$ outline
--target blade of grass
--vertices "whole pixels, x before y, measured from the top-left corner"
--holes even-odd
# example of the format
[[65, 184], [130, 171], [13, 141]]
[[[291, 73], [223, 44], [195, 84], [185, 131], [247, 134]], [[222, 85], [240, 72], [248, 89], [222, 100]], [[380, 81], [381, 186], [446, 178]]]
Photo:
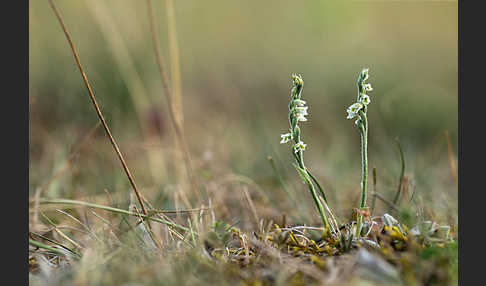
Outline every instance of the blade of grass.
[[[94, 208], [121, 214], [124, 214], [134, 216], [139, 216], [137, 213], [117, 208], [91, 203], [80, 201], [65, 199], [56, 199], [40, 198], [39, 201], [40, 204], [59, 204], [74, 205]], [[168, 221], [166, 220], [154, 217], [148, 215], [140, 214], [142, 218], [157, 222], [162, 223], [171, 227], [177, 228], [184, 231], [188, 231], [188, 228]]]
[[163, 59], [160, 50], [160, 46], [156, 30], [155, 17], [151, 0], [147, 0], [149, 19], [154, 49], [164, 91], [168, 104], [169, 115], [177, 137], [179, 140], [183, 154], [183, 159], [185, 163], [186, 170], [188, 178], [192, 185], [193, 191], [201, 202], [202, 198], [199, 181], [194, 174], [190, 154], [187, 145], [182, 125], [177, 119], [177, 111], [174, 107], [174, 96], [169, 86], [168, 79], [163, 66]]
[[168, 214], [172, 214], [183, 213], [181, 214], [188, 213], [197, 212], [202, 210], [206, 210], [213, 209], [210, 207], [201, 207], [203, 208], [199, 208], [180, 210], [164, 210], [150, 209], [148, 212], [149, 216], [150, 215], [157, 213]]
[[247, 201], [253, 216], [255, 220], [255, 225], [258, 225], [259, 217], [258, 219], [258, 214], [255, 207], [253, 202], [248, 191], [248, 190], [247, 186], [243, 185], [242, 188], [244, 196]]
[[331, 225], [334, 225], [335, 230], [333, 231], [336, 233], [340, 236], [341, 234], [340, 229], [340, 225], [336, 218], [335, 217], [327, 204], [322, 197], [319, 197], [319, 198], [324, 206], [326, 210], [330, 215], [331, 221]]
[[[62, 250], [57, 249], [43, 243], [33, 240], [34, 239], [29, 239], [29, 245], [31, 245], [38, 248], [42, 248], [59, 255], [66, 256], [66, 252], [60, 251]], [[71, 254], [73, 258], [77, 259], [81, 258], [75, 254], [68, 252], [67, 253]]]
[[[134, 207], [135, 211], [140, 219], [140, 223], [136, 225], [143, 234], [145, 235], [141, 236], [145, 238], [148, 235], [152, 241], [154, 247], [161, 249], [163, 247], [162, 246], [157, 240], [155, 237], [155, 236], [151, 229], [147, 227], [146, 222], [141, 216], [140, 212], [136, 206], [137, 205], [132, 206]], [[146, 239], [144, 239], [144, 243], [147, 245], [150, 240]]]
[[[162, 145], [162, 138], [160, 133], [150, 124], [146, 124], [147, 116], [147, 112], [152, 112], [158, 108], [158, 104], [150, 96], [140, 74], [137, 69], [136, 62], [128, 47], [127, 43], [124, 39], [119, 24], [114, 16], [112, 7], [104, 1], [91, 0], [83, 1], [91, 12], [96, 22], [99, 29], [107, 43], [106, 49], [109, 49], [121, 78], [126, 86], [131, 100], [141, 133], [141, 141], [150, 147], [144, 148], [147, 164], [154, 184], [159, 185], [165, 183], [163, 179], [167, 177], [167, 168], [165, 163], [166, 159], [163, 149], [158, 147], [153, 147]], [[138, 149], [142, 144], [137, 141]]]
[[294, 197], [293, 197], [291, 192], [289, 191], [285, 185], [281, 176], [276, 167], [275, 162], [272, 156], [268, 156], [267, 158], [273, 171], [280, 185], [289, 198], [291, 198], [293, 204], [294, 204], [295, 207], [297, 204]]
[[191, 237], [193, 243], [193, 247], [196, 247], [197, 243], [196, 245], [196, 240], [193, 229], [192, 225], [191, 220], [190, 218], [187, 218], [189, 228]]
[[84, 137], [77, 146], [71, 153], [64, 163], [64, 166], [59, 170], [46, 182], [38, 188], [37, 188], [35, 193], [34, 208], [34, 215], [33, 217], [34, 225], [37, 224], [38, 220], [39, 205], [37, 199], [41, 197], [42, 192], [46, 189], [56, 180], [67, 170], [71, 167], [72, 162], [77, 154], [81, 151], [81, 149], [93, 135], [100, 125], [101, 123], [97, 121], [97, 124], [88, 131]]
[[373, 167], [372, 173], [373, 179], [373, 193], [371, 205], [371, 209], [370, 213], [373, 214], [374, 212], [376, 200], [376, 167]]
[[72, 215], [62, 210], [59, 210], [59, 209], [55, 211], [57, 211], [65, 215], [78, 223], [85, 228], [86, 231], [90, 234], [97, 240], [100, 242], [102, 242], [102, 241], [91, 229], [88, 225], [89, 224], [84, 224], [78, 219]]
[[[166, 0], [167, 21], [169, 54], [170, 77], [173, 95], [173, 100], [172, 102], [174, 111], [175, 119], [183, 132], [184, 125], [183, 124], [184, 120], [182, 100], [182, 91], [180, 67], [180, 61], [176, 27], [175, 10], [173, 0]], [[183, 158], [184, 154], [180, 144], [179, 143], [179, 138], [174, 137], [174, 141], [176, 148], [174, 148], [174, 152], [175, 158]], [[180, 181], [184, 182], [181, 175], [184, 173], [183, 166], [176, 164], [174, 165], [175, 173]]]
[[59, 229], [56, 224], [45, 215], [42, 212], [41, 214], [54, 229], [58, 234], [67, 240], [76, 247], [80, 249], [84, 248], [79, 244], [70, 238]]
[[67, 250], [73, 254], [79, 257], [81, 257], [81, 255], [75, 251], [60, 243], [51, 239], [40, 234], [38, 234], [34, 232], [29, 232], [30, 235], [34, 235], [38, 237], [48, 241], [61, 247]]
[[405, 164], [403, 152], [400, 142], [398, 138], [395, 139], [398, 147], [401, 163], [401, 169], [398, 187], [396, 194], [393, 200], [393, 205], [397, 205], [402, 188], [402, 184], [405, 170]]

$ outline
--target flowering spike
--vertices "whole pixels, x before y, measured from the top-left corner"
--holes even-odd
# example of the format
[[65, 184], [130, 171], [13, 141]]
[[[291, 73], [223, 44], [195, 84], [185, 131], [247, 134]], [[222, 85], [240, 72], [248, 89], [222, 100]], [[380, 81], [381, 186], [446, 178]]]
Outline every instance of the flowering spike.
[[[367, 107], [371, 101], [370, 96], [365, 93], [373, 90], [371, 84], [367, 83], [369, 76], [369, 68], [364, 68], [360, 73], [358, 77], [358, 95], [357, 102], [348, 107], [347, 111], [348, 113], [347, 119], [358, 117], [355, 121], [355, 124], [358, 128], [361, 134], [362, 167], [361, 196], [360, 210], [365, 210], [366, 208], [367, 187], [368, 165], [367, 151], [368, 131], [367, 111]], [[363, 218], [361, 213], [358, 216], [356, 228], [356, 237], [360, 238], [362, 227], [362, 222]]]
[[306, 148], [307, 145], [301, 140], [301, 133], [299, 125], [299, 122], [307, 122], [308, 108], [305, 101], [301, 99], [301, 96], [304, 82], [301, 75], [296, 74], [292, 74], [292, 79], [293, 85], [291, 90], [290, 101], [288, 106], [289, 110], [290, 133], [282, 134], [280, 143], [286, 143], [292, 140], [295, 142], [292, 146], [292, 152], [296, 161], [295, 167], [303, 179], [305, 184], [308, 185], [309, 189], [318, 209], [320, 215], [325, 228], [325, 229], [329, 229], [329, 224], [322, 204], [317, 194], [311, 179], [317, 184], [324, 200], [326, 202], [326, 197], [323, 190], [314, 178], [310, 176], [304, 163], [303, 152]]

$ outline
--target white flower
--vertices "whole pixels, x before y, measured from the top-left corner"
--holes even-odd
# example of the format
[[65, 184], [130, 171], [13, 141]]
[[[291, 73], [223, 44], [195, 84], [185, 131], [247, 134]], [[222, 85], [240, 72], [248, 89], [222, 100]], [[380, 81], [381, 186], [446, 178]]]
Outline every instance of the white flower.
[[348, 113], [347, 119], [351, 119], [355, 117], [359, 111], [360, 110], [363, 108], [363, 104], [357, 102], [348, 107], [347, 111]]
[[361, 124], [361, 119], [359, 118], [355, 121], [355, 125], [358, 126], [359, 126], [360, 122]]
[[308, 107], [306, 106], [297, 106], [296, 108], [295, 106], [295, 110], [298, 116], [299, 115], [304, 115], [302, 116], [308, 115], [307, 111]]
[[306, 144], [302, 141], [300, 141], [294, 145], [294, 152], [297, 153], [301, 150], [304, 151], [306, 147]]
[[293, 102], [296, 106], [301, 107], [303, 107], [306, 103], [306, 101], [298, 99], [295, 99]]
[[292, 136], [291, 133], [287, 133], [285, 134], [281, 134], [282, 141], [281, 139], [280, 143], [282, 144], [286, 143], [290, 141]]
[[298, 121], [304, 122], [308, 120], [307, 119], [305, 116], [307, 114], [299, 114], [298, 112], [297, 116], [296, 120], [297, 118], [297, 122]]
[[363, 84], [362, 86], [363, 90], [368, 91], [372, 91], [373, 89], [371, 85], [372, 84], [366, 83], [368, 84]]
[[369, 96], [365, 94], [361, 94], [360, 98], [360, 102], [365, 105], [368, 105], [371, 101]]

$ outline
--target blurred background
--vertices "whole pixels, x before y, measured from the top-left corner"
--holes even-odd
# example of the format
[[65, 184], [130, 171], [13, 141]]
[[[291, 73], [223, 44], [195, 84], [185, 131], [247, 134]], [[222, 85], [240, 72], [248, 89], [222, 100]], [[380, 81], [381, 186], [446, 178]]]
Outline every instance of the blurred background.
[[[179, 109], [195, 171], [204, 186], [206, 197], [205, 202], [195, 202], [189, 192], [181, 158], [174, 152], [177, 148], [153, 48], [146, 2], [129, 0], [97, 0], [75, 1], [57, 0], [57, 5], [71, 34], [97, 99], [141, 191], [157, 208], [172, 209], [212, 203], [218, 217], [233, 223], [253, 220], [252, 206], [244, 198], [248, 193], [259, 218], [277, 218], [285, 214], [292, 223], [319, 224], [319, 219], [310, 195], [293, 168], [290, 145], [279, 144], [280, 134], [288, 131], [287, 115], [292, 73], [301, 73], [305, 82], [303, 96], [309, 106], [308, 122], [302, 124], [303, 139], [308, 145], [305, 154], [307, 165], [319, 179], [329, 194], [330, 206], [340, 218], [349, 218], [352, 208], [359, 205], [361, 166], [359, 134], [352, 120], [346, 120], [346, 108], [356, 100], [356, 78], [363, 67], [370, 67], [371, 103], [369, 108], [370, 136], [369, 142], [370, 188], [391, 201], [396, 194], [400, 175], [401, 164], [396, 137], [403, 149], [405, 168], [402, 207], [413, 206], [413, 213], [451, 224], [457, 223], [457, 185], [458, 61], [457, 2], [442, 1], [154, 1], [157, 28], [165, 67], [169, 75], [171, 86], [181, 98]], [[108, 191], [120, 205], [128, 204], [130, 185], [101, 127], [64, 35], [47, 1], [29, 1], [30, 196], [81, 199], [103, 203]], [[387, 204], [377, 199], [376, 214], [389, 210]], [[371, 179], [373, 166], [377, 173], [376, 189]]]

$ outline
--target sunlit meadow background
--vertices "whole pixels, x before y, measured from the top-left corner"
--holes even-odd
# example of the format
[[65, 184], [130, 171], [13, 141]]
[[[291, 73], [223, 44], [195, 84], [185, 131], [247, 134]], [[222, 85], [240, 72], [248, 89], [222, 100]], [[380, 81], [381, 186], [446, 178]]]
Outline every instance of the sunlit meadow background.
[[[310, 195], [293, 168], [290, 146], [279, 144], [280, 134], [288, 131], [287, 113], [292, 73], [301, 73], [305, 82], [303, 96], [309, 106], [309, 121], [302, 124], [303, 139], [308, 145], [305, 155], [307, 165], [325, 186], [333, 211], [344, 221], [351, 219], [351, 209], [359, 204], [361, 163], [359, 134], [352, 121], [346, 119], [346, 108], [356, 100], [356, 77], [363, 67], [370, 67], [370, 82], [374, 88], [369, 109], [370, 131], [369, 154], [370, 170], [376, 166], [377, 178], [376, 190], [391, 201], [397, 189], [400, 172], [400, 160], [395, 138], [399, 138], [405, 157], [406, 196], [401, 200], [404, 208], [412, 207], [412, 213], [455, 227], [457, 223], [457, 159], [458, 69], [457, 2], [442, 1], [174, 1], [178, 57], [169, 51], [167, 1], [154, 1], [159, 37], [166, 68], [174, 84], [174, 66], [179, 68], [184, 127], [195, 170], [206, 190], [206, 201], [199, 202], [191, 195], [180, 157], [174, 154], [175, 140], [155, 59], [145, 1], [109, 0], [70, 1], [58, 0], [57, 4], [70, 31], [97, 99], [141, 191], [159, 209], [173, 209], [207, 205], [210, 197], [217, 218], [250, 229], [254, 224], [254, 215], [244, 195], [244, 189], [251, 195], [258, 217], [278, 220], [284, 213], [290, 223], [319, 225], [319, 218]], [[64, 35], [47, 1], [30, 1], [29, 18], [30, 198], [40, 189], [41, 197], [77, 199], [107, 204], [106, 190], [121, 206], [128, 206], [130, 185], [101, 127], [91, 136], [83, 140], [98, 121]], [[377, 200], [375, 214], [380, 215], [389, 208]], [[445, 131], [449, 133], [451, 148], [449, 152]], [[268, 156], [273, 158], [277, 172], [270, 165]], [[184, 202], [185, 195], [191, 204]]]

